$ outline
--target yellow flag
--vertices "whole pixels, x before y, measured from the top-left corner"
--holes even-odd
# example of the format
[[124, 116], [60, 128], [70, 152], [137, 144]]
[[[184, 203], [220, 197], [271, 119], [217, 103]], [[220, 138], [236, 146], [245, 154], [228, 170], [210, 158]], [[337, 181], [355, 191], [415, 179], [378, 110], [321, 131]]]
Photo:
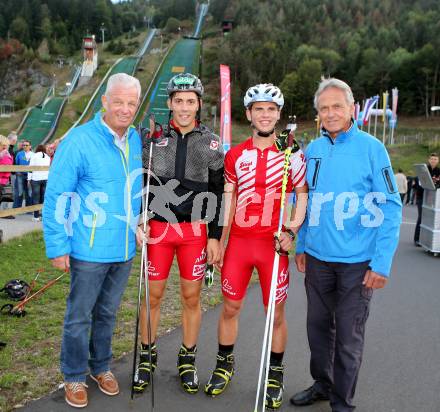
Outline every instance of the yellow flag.
[[383, 114], [382, 121], [385, 122], [386, 112], [388, 96], [389, 95], [388, 91], [387, 91], [383, 93]]

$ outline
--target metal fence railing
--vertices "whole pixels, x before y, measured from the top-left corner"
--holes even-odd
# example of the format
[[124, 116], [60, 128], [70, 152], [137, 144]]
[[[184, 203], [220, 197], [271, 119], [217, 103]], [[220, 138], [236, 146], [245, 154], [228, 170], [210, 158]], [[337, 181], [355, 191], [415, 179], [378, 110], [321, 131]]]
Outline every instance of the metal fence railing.
[[[12, 208], [0, 210], [0, 218], [11, 216], [14, 216], [35, 211], [42, 210], [44, 204], [38, 204], [36, 205], [28, 206], [16, 208]], [[12, 166], [0, 165], [0, 172], [20, 172], [43, 171], [49, 171], [49, 166]]]

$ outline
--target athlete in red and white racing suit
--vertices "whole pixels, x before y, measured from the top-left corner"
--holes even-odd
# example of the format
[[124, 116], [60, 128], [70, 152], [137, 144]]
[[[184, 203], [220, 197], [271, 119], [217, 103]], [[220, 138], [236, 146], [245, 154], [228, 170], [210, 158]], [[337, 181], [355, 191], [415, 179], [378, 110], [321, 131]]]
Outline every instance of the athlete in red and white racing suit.
[[[275, 144], [276, 138], [275, 129], [284, 101], [281, 91], [275, 86], [268, 84], [262, 84], [250, 88], [245, 95], [244, 101], [247, 117], [253, 128], [253, 134], [247, 140], [230, 150], [225, 157], [225, 194], [231, 201], [226, 203], [225, 214], [229, 212], [229, 221], [227, 227], [223, 232], [221, 242], [223, 246], [229, 231], [229, 237], [221, 266], [222, 290], [224, 298], [223, 308], [219, 321], [219, 348], [216, 367], [204, 391], [211, 396], [219, 395], [224, 391], [234, 372], [234, 362], [233, 347], [238, 334], [238, 321], [245, 294], [254, 268], [257, 269], [265, 308], [267, 309], [275, 251], [274, 235], [278, 227], [280, 210], [284, 160], [284, 152], [279, 150]], [[282, 361], [287, 338], [287, 328], [284, 312], [284, 307], [289, 285], [288, 258], [286, 253], [280, 257], [277, 285], [276, 300], [268, 392], [265, 405], [275, 409], [281, 407], [283, 387], [283, 370]], [[293, 239], [304, 218], [307, 187], [305, 181], [306, 166], [302, 152], [296, 144], [290, 159], [288, 184], [286, 189], [288, 193], [294, 190], [298, 197], [297, 206], [293, 213], [294, 219], [282, 233], [279, 240], [280, 248], [286, 252], [291, 248]]]

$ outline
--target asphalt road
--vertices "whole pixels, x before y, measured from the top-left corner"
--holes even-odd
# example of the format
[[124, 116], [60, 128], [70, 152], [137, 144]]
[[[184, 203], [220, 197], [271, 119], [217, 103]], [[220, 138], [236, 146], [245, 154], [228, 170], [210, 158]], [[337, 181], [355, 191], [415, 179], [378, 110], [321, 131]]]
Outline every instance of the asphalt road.
[[[367, 331], [364, 359], [359, 379], [355, 401], [358, 412], [440, 412], [440, 260], [414, 246], [412, 240], [416, 212], [414, 205], [405, 208], [399, 247], [394, 263], [392, 277], [385, 289], [374, 294]], [[176, 375], [176, 356], [181, 340], [180, 328], [158, 340], [159, 364], [155, 380], [155, 412], [218, 412], [253, 411], [264, 322], [259, 286], [254, 286], [249, 291], [240, 324], [240, 335], [236, 347], [236, 373], [227, 391], [220, 397], [213, 399], [207, 398], [202, 391], [196, 395], [186, 395], [180, 388]], [[329, 404], [324, 402], [305, 408], [295, 408], [289, 404], [288, 399], [293, 393], [306, 387], [312, 383], [308, 370], [309, 354], [306, 336], [305, 321], [306, 300], [302, 276], [295, 272], [291, 286], [287, 312], [290, 336], [285, 360], [286, 368], [286, 400], [281, 411], [330, 412]], [[89, 411], [150, 411], [150, 392], [145, 393], [131, 402], [129, 389], [131, 356], [114, 363], [113, 371], [119, 379], [122, 390], [119, 396], [112, 398], [100, 393], [93, 382], [89, 382]], [[218, 308], [205, 314], [198, 349], [198, 367], [200, 381], [205, 383], [214, 365], [217, 348], [216, 331], [219, 312]], [[29, 404], [22, 410], [29, 411], [73, 411], [63, 400], [63, 391], [57, 391], [47, 397]]]
[[0, 229], [3, 233], [2, 237], [2, 241], [5, 242], [13, 238], [21, 236], [32, 231], [41, 230], [42, 228], [42, 222], [36, 222], [32, 221], [33, 214], [23, 214], [21, 215], [17, 215], [15, 219], [6, 219], [0, 218]]

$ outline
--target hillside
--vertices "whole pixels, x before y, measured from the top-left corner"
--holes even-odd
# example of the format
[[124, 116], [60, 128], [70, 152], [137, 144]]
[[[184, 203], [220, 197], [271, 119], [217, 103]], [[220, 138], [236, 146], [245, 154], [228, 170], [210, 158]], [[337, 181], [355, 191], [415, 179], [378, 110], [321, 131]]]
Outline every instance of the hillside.
[[239, 98], [249, 85], [261, 82], [271, 82], [283, 86], [287, 103], [297, 115], [312, 118], [314, 114], [310, 104], [316, 84], [322, 75], [339, 77], [347, 81], [360, 101], [396, 86], [399, 90], [399, 113], [410, 115], [422, 114], [428, 117], [430, 113], [429, 107], [440, 103], [440, 56], [437, 52], [440, 48], [440, 2], [436, 0], [273, 0], [269, 2], [250, 0], [212, 0], [211, 12], [219, 23], [225, 18], [233, 20], [233, 30], [228, 36], [218, 39], [214, 52], [207, 56], [205, 67], [215, 70], [220, 62], [230, 65], [235, 85], [234, 103], [238, 104]]

